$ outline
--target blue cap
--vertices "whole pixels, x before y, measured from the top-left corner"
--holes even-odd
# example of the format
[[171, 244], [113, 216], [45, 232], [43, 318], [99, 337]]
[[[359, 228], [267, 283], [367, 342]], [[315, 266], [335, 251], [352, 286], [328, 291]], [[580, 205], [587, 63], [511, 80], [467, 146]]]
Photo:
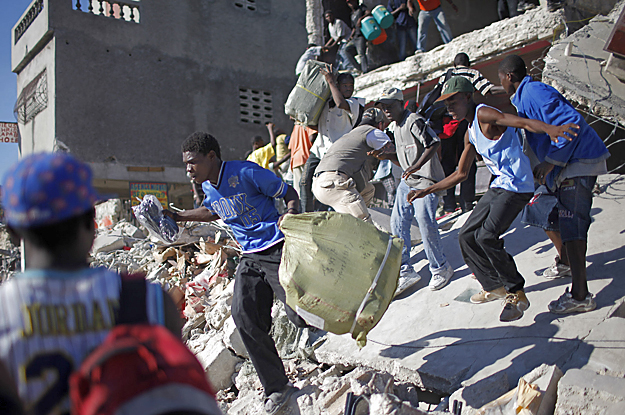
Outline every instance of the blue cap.
[[40, 153], [28, 156], [22, 159], [7, 172], [3, 180], [2, 195], [2, 202], [4, 209], [6, 222], [9, 226], [27, 228], [53, 224], [83, 213], [93, 208], [96, 201], [100, 199], [92, 184], [92, 173], [89, 166], [66, 153]]

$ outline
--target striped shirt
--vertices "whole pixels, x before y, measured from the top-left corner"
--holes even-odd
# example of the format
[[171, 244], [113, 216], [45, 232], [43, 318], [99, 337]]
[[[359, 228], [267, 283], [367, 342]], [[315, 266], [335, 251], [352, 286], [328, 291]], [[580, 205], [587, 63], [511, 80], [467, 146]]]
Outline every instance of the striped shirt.
[[[453, 68], [451, 76], [462, 76], [471, 82], [476, 91], [480, 92], [484, 97], [490, 90], [494, 85], [477, 70], [462, 66], [457, 67]], [[446, 74], [443, 74], [439, 79], [439, 84], [444, 83]]]

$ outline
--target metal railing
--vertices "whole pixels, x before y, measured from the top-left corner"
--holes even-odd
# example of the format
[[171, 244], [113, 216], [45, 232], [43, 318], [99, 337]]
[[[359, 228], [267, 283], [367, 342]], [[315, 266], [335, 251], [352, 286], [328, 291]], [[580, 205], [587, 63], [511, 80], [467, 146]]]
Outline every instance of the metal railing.
[[74, 9], [88, 13], [105, 17], [137, 23], [140, 23], [140, 2], [131, 0], [122, 1], [120, 0], [81, 0], [75, 0]]
[[40, 13], [43, 9], [44, 5], [44, 0], [36, 0], [32, 5], [26, 14], [15, 28], [14, 31], [14, 43], [17, 44], [18, 40], [21, 38], [28, 28]]

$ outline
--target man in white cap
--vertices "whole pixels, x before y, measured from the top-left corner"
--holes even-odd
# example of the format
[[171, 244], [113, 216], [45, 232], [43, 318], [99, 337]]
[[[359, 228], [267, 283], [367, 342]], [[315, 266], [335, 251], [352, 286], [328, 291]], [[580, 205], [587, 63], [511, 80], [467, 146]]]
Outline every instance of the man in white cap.
[[369, 181], [372, 176], [372, 171], [370, 167], [368, 152], [381, 149], [391, 144], [389, 137], [382, 130], [388, 122], [383, 112], [377, 108], [369, 108], [363, 114], [361, 124], [332, 144], [321, 160], [315, 171], [312, 189], [315, 196], [320, 202], [332, 207], [336, 212], [348, 213], [367, 222], [372, 223], [367, 207], [375, 193], [374, 186]]
[[401, 272], [396, 295], [418, 282], [420, 277], [410, 264], [410, 255], [411, 241], [410, 228], [413, 215], [417, 222], [421, 235], [424, 249], [432, 276], [429, 285], [430, 290], [437, 290], [445, 286], [454, 274], [454, 270], [448, 262], [444, 253], [435, 216], [438, 203], [438, 195], [432, 194], [422, 199], [418, 199], [413, 203], [407, 202], [407, 195], [411, 190], [424, 189], [445, 178], [444, 172], [436, 153], [440, 143], [438, 136], [427, 124], [426, 120], [421, 116], [404, 109], [402, 91], [396, 88], [385, 89], [376, 104], [392, 122], [391, 126], [395, 139], [396, 153], [376, 152], [371, 153], [382, 159], [388, 158], [401, 166], [404, 171], [398, 189], [391, 217], [391, 232], [404, 238]]

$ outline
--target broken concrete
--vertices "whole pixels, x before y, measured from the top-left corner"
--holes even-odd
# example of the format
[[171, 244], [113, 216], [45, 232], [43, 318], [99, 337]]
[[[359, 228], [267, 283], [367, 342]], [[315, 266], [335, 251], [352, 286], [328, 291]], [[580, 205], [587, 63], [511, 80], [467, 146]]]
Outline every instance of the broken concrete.
[[440, 46], [426, 53], [421, 53], [408, 57], [404, 61], [382, 67], [362, 75], [356, 78], [354, 95], [370, 101], [378, 98], [383, 90], [388, 87], [395, 87], [405, 90], [413, 87], [428, 80], [438, 78], [452, 65], [455, 55], [460, 52], [466, 52], [471, 58], [472, 62], [477, 63], [487, 60], [519, 47], [545, 39], [551, 40], [554, 36], [554, 29], [564, 23], [564, 11], [549, 12], [546, 7], [538, 7], [513, 18], [498, 21], [480, 30], [476, 30], [454, 38], [450, 43]]
[[549, 51], [545, 59], [545, 66], [543, 72], [543, 82], [550, 84], [565, 96], [570, 101], [579, 103], [588, 108], [590, 112], [602, 117], [617, 120], [620, 124], [625, 126], [625, 85], [615, 76], [604, 69], [605, 64], [611, 54], [603, 49], [614, 25], [625, 5], [625, 1], [620, 1], [608, 16], [598, 15], [591, 20], [586, 26], [555, 44]]
[[459, 406], [463, 407], [462, 415], [474, 415], [480, 407], [498, 398], [509, 391], [510, 387], [506, 372], [498, 372], [484, 379], [482, 379], [472, 384], [467, 384], [457, 390], [450, 396], [449, 400], [451, 408]]
[[215, 335], [208, 340], [205, 345], [203, 350], [195, 355], [207, 373], [208, 378], [213, 386], [219, 390], [229, 388], [233, 383], [232, 376], [235, 372], [237, 364], [241, 362], [241, 359], [233, 354], [226, 346], [223, 342], [221, 336]]
[[[625, 224], [613, 218], [622, 216], [622, 203], [625, 192], [625, 177], [617, 175], [599, 176], [598, 183], [604, 191], [593, 199], [593, 223], [590, 228], [587, 260], [589, 290], [596, 295], [598, 306], [596, 311], [577, 315], [559, 316], [548, 313], [547, 304], [561, 295], [570, 283], [569, 279], [547, 280], [540, 275], [553, 261], [556, 252], [542, 230], [522, 225], [517, 218], [505, 236], [506, 249], [514, 256], [519, 270], [526, 279], [526, 292], [531, 305], [521, 320], [505, 324], [497, 319], [502, 308], [500, 301], [477, 305], [468, 303], [468, 297], [481, 288], [473, 278], [461, 257], [457, 239], [458, 230], [468, 215], [462, 215], [450, 230], [442, 232], [443, 247], [451, 264], [455, 269], [455, 275], [448, 286], [436, 292], [424, 289], [428, 282], [428, 264], [422, 252], [415, 253], [411, 260], [424, 278], [412, 289], [392, 302], [384, 317], [371, 332], [367, 346], [359, 351], [351, 337], [329, 334], [328, 339], [315, 353], [317, 360], [331, 364], [361, 365], [390, 373], [398, 380], [410, 382], [421, 388], [451, 395], [464, 382], [468, 385], [502, 371], [506, 373], [511, 384], [516, 384], [519, 378], [544, 363], [565, 368], [578, 367], [592, 360], [593, 353], [601, 353], [606, 346], [615, 353], [619, 352], [621, 334], [610, 333], [597, 334], [603, 341], [593, 340], [590, 334], [613, 314], [625, 291], [625, 280], [618, 278], [625, 257], [621, 234], [625, 232]], [[624, 362], [624, 357], [615, 357], [616, 362]]]
[[581, 369], [570, 369], [560, 380], [558, 387], [558, 399], [554, 415], [582, 414], [596, 414], [603, 413], [617, 404], [622, 407], [623, 402], [625, 402], [625, 379], [603, 375], [599, 375], [589, 370]]

